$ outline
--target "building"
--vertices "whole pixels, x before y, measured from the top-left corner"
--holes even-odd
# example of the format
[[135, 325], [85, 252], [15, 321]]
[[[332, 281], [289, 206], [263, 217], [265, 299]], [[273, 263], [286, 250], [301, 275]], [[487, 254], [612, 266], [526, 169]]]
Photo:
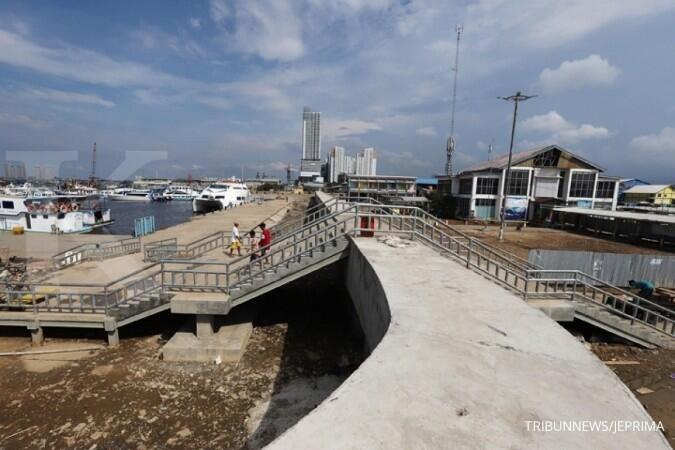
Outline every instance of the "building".
[[358, 175], [368, 176], [372, 176], [376, 175], [376, 168], [377, 162], [374, 148], [364, 148], [361, 153], [356, 156], [356, 161], [355, 174]]
[[348, 196], [352, 196], [357, 197], [361, 196], [382, 197], [397, 197], [414, 196], [416, 192], [416, 177], [402, 176], [381, 176], [373, 175], [369, 176], [357, 175], [346, 175], [346, 187]]
[[624, 203], [629, 204], [634, 204], [647, 203], [651, 205], [663, 205], [668, 206], [675, 205], [675, 185], [636, 185], [624, 192]]
[[618, 200], [619, 204], [623, 204], [625, 201], [625, 192], [629, 189], [635, 186], [649, 185], [650, 183], [639, 179], [633, 178], [625, 178], [620, 180]]
[[4, 165], [4, 178], [11, 180], [26, 180], [26, 170], [24, 162], [11, 161], [7, 161]]
[[257, 177], [253, 178], [244, 180], [244, 182], [250, 190], [257, 190], [261, 186], [266, 186], [272, 188], [276, 188], [281, 186], [281, 181], [279, 178], [269, 177]]
[[376, 151], [372, 148], [365, 148], [355, 157], [346, 155], [344, 148], [335, 146], [328, 154], [326, 165], [326, 178], [329, 183], [338, 183], [340, 180], [340, 175], [355, 175], [372, 176], [376, 175], [377, 166]]
[[320, 112], [312, 111], [309, 107], [305, 107], [303, 111], [303, 125], [302, 148], [302, 154], [300, 171], [301, 173], [300, 180], [311, 180], [321, 176], [322, 172], [321, 149], [321, 139]]
[[[510, 220], [528, 220], [533, 218], [535, 214], [546, 211], [548, 206], [576, 206], [586, 208], [608, 209], [615, 210], [618, 196], [619, 178], [602, 175], [603, 168], [557, 145], [548, 145], [513, 154], [509, 186], [506, 190], [506, 202], [505, 219]], [[496, 220], [500, 218], [508, 160], [508, 155], [504, 155], [463, 170], [449, 179], [439, 179], [439, 189], [446, 189], [450, 180], [452, 207], [455, 217], [489, 220]]]

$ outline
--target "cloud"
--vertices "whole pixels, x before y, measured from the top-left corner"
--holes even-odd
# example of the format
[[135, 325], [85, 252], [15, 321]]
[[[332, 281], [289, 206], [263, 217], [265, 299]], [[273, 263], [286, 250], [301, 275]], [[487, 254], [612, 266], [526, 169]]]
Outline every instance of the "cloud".
[[498, 45], [505, 40], [522, 48], [545, 49], [565, 45], [576, 41], [611, 24], [631, 19], [655, 14], [674, 8], [675, 4], [670, 0], [642, 0], [638, 2], [631, 0], [595, 0], [590, 2], [586, 0], [520, 0], [516, 8], [512, 1], [498, 0], [480, 0], [468, 7], [465, 23], [470, 24], [471, 28], [479, 33], [477, 46], [483, 48]]
[[76, 47], [46, 47], [35, 43], [21, 35], [0, 29], [0, 63], [31, 69], [43, 73], [62, 77], [77, 81], [114, 87], [127, 86], [169, 86], [176, 87], [195, 86], [195, 82], [158, 71], [142, 64], [125, 61], [118, 61], [98, 53]]
[[431, 163], [429, 161], [418, 158], [412, 152], [406, 151], [401, 152], [383, 151], [378, 149], [378, 167], [381, 161], [388, 166], [393, 168], [400, 173], [410, 173], [410, 168], [426, 168], [431, 167]]
[[588, 124], [577, 125], [571, 122], [566, 119], [556, 111], [551, 111], [545, 114], [533, 116], [521, 122], [517, 129], [526, 133], [544, 134], [548, 135], [546, 140], [563, 143], [575, 143], [585, 140], [603, 139], [611, 136], [612, 133], [605, 127], [598, 127]]
[[190, 18], [188, 22], [191, 28], [192, 27], [194, 29], [200, 29], [201, 27], [201, 20], [198, 18]]
[[381, 130], [381, 126], [375, 122], [351, 119], [342, 120], [328, 119], [324, 119], [322, 122], [322, 135], [327, 140], [334, 140], [352, 136], [362, 135], [372, 131]]
[[[140, 43], [142, 47], [148, 50], [159, 51], [169, 51], [184, 57], [202, 57], [207, 54], [198, 43], [183, 33], [167, 33], [156, 27], [143, 24], [139, 29], [131, 31], [130, 34], [134, 40]], [[198, 19], [190, 19], [197, 20], [197, 24], [199, 25]]]
[[217, 109], [223, 110], [227, 110], [231, 109], [232, 105], [230, 101], [221, 97], [207, 96], [200, 96], [195, 96], [194, 101], [196, 102]]
[[539, 75], [539, 84], [545, 92], [553, 93], [593, 86], [608, 86], [614, 83], [620, 72], [618, 68], [612, 65], [605, 59], [596, 54], [593, 54], [584, 59], [569, 61], [565, 61], [556, 69], [545, 68]]
[[20, 114], [12, 114], [4, 112], [0, 112], [0, 124], [14, 125], [27, 127], [38, 130], [39, 129], [44, 129], [50, 127], [51, 125], [43, 121], [35, 119], [29, 116]]
[[215, 23], [221, 26], [222, 40], [227, 47], [233, 50], [257, 56], [266, 60], [293, 61], [304, 55], [305, 47], [302, 38], [302, 27], [299, 19], [299, 15], [293, 8], [289, 0], [235, 0], [232, 14], [233, 20], [232, 26], [224, 27], [225, 18], [229, 18], [229, 11], [222, 1], [212, 0], [211, 5], [211, 16]]
[[419, 128], [416, 130], [416, 134], [420, 136], [431, 137], [437, 136], [437, 132], [436, 132], [435, 128], [431, 127], [421, 127], [423, 128]]
[[641, 152], [672, 157], [675, 153], [675, 128], [671, 127], [665, 127], [658, 133], [639, 136], [631, 140], [630, 145], [633, 148]]
[[80, 103], [97, 105], [111, 108], [116, 105], [112, 101], [106, 100], [94, 94], [87, 94], [63, 91], [52, 89], [30, 89], [24, 90], [23, 95], [28, 98], [32, 99], [43, 100], [54, 102], [69, 103]]

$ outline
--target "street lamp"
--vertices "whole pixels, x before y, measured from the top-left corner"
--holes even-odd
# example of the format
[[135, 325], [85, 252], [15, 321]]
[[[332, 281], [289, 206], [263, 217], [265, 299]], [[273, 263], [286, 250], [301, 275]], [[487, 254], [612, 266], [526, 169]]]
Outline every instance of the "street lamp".
[[527, 100], [537, 96], [535, 95], [530, 96], [522, 94], [519, 90], [515, 95], [504, 97], [497, 97], [507, 101], [514, 101], [514, 108], [512, 126], [510, 143], [507, 168], [504, 185], [500, 213], [500, 220], [499, 241], [503, 241], [505, 225], [505, 215], [506, 197], [508, 193], [511, 171], [512, 155], [518, 107], [519, 102]]

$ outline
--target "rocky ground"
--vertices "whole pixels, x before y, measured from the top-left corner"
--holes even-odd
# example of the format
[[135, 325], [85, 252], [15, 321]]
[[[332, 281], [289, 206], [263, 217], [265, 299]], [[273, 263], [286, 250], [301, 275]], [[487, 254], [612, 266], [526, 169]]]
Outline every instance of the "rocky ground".
[[[168, 314], [123, 331], [121, 346], [111, 349], [101, 345], [102, 336], [82, 334], [54, 335], [39, 349], [101, 347], [95, 350], [41, 356], [0, 357], [0, 449], [57, 449], [260, 448], [295, 423], [334, 390], [361, 362], [362, 340], [352, 330], [350, 313], [342, 290], [334, 289], [319, 301], [307, 287], [295, 284], [260, 299], [261, 305], [245, 355], [237, 365], [163, 362], [158, 356], [162, 344], [176, 326]], [[1, 336], [0, 352], [30, 349], [27, 337]]]

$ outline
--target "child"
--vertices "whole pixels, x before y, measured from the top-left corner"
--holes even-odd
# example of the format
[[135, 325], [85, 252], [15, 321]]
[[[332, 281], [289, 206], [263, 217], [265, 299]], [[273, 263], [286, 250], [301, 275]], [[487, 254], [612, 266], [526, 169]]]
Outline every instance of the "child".
[[250, 260], [251, 262], [255, 261], [258, 257], [257, 250], [258, 252], [259, 246], [259, 242], [258, 238], [257, 238], [254, 230], [249, 231], [250, 243], [250, 254], [251, 252]]

